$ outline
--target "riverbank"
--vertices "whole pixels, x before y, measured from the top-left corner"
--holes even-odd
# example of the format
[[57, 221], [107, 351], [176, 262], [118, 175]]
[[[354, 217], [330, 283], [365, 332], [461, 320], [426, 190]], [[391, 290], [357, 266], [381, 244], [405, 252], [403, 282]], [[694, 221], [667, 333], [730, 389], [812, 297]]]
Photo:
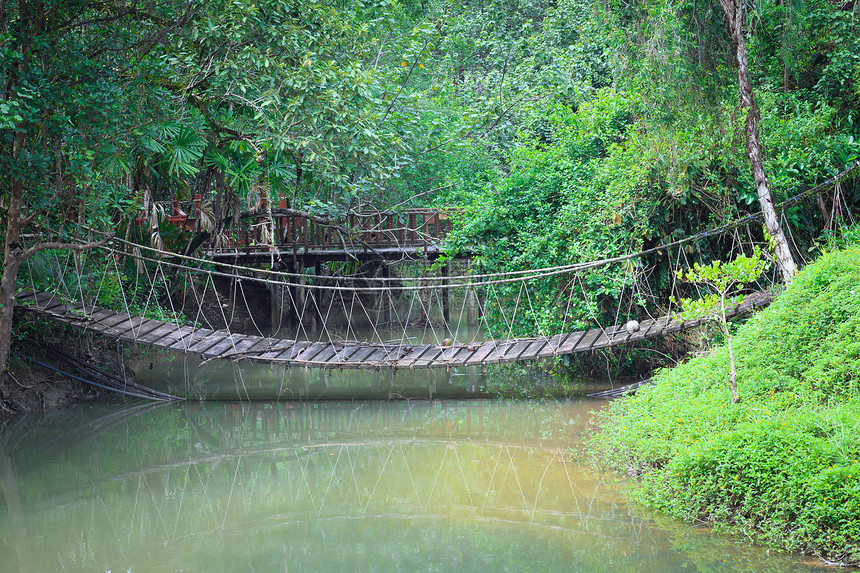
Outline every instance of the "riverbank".
[[640, 478], [633, 494], [637, 501], [690, 522], [710, 524], [766, 544], [815, 555], [832, 564], [860, 565], [860, 418], [860, 246], [856, 242], [843, 250], [827, 253], [802, 271], [791, 286], [768, 308], [740, 327], [734, 337], [740, 403], [730, 404], [728, 352], [724, 346], [657, 375], [653, 386], [641, 389], [635, 397], [614, 402], [595, 417], [596, 432], [591, 442], [599, 464]]
[[76, 333], [36, 319], [36, 321], [18, 322], [15, 324], [29, 335], [14, 345], [3, 384], [0, 384], [0, 420], [22, 413], [42, 412], [67, 407], [78, 403], [99, 400], [107, 394], [94, 386], [72, 379], [49, 368], [44, 367], [38, 362], [67, 370], [74, 370], [58, 360], [55, 354], [47, 351], [47, 347], [53, 347], [77, 356], [84, 357], [92, 363], [117, 370], [120, 362], [119, 354], [108, 347], [102, 340], [90, 333]]

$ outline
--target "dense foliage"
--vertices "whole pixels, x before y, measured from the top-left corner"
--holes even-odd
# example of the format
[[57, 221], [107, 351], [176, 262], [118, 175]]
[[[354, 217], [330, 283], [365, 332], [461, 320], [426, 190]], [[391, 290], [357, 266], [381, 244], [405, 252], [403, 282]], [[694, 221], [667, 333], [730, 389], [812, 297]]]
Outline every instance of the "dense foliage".
[[[759, 209], [744, 142], [744, 113], [740, 109], [733, 54], [719, 5], [680, 2], [612, 3], [596, 5], [558, 3], [552, 13], [566, 12], [567, 34], [552, 38], [568, 46], [566, 65], [576, 90], [546, 93], [539, 105], [527, 105], [517, 114], [517, 132], [492, 135], [502, 143], [482, 146], [496, 160], [496, 168], [463, 172], [458, 200], [468, 206], [456, 244], [478, 246], [484, 268], [501, 271], [520, 267], [525, 263], [548, 266], [582, 261], [658, 245]], [[775, 200], [780, 201], [847, 167], [858, 155], [858, 61], [856, 53], [841, 48], [856, 45], [858, 18], [854, 9], [822, 2], [786, 8], [780, 3], [761, 7], [762, 25], [751, 25], [748, 40], [755, 93], [762, 116], [761, 133], [765, 149], [764, 164]], [[620, 306], [631, 309], [630, 302], [620, 300], [626, 287], [638, 282], [641, 290], [658, 295], [652, 300], [633, 299], [633, 305], [665, 303], [672, 270], [667, 260], [653, 257], [644, 263], [651, 273], [620, 265], [583, 278], [590, 304], [567, 305], [564, 289], [572, 284], [563, 280], [544, 286], [540, 312], [545, 325], [559, 319], [558, 301], [578, 319], [614, 316]], [[830, 221], [832, 206], [825, 200], [791, 207], [785, 214], [799, 247], [803, 250]], [[699, 246], [703, 262], [727, 257], [730, 241], [718, 237]], [[856, 202], [856, 179], [848, 186], [850, 201]], [[547, 25], [535, 37], [545, 38], [550, 29]], [[762, 241], [759, 229], [752, 234]]]
[[[5, 272], [15, 279], [20, 234], [51, 228], [66, 240], [70, 234], [95, 239], [83, 226], [116, 231], [137, 241], [189, 252], [207, 241], [222, 241], [243, 214], [266, 203], [328, 218], [367, 208], [444, 207], [458, 215], [449, 251], [471, 250], [481, 271], [501, 271], [568, 264], [655, 246], [759, 209], [744, 142], [745, 112], [739, 102], [733, 49], [718, 2], [616, 2], [511, 0], [326, 2], [307, 0], [140, 1], [16, 0], [0, 9], [0, 124]], [[760, 111], [764, 164], [776, 202], [847, 168], [860, 154], [860, 52], [856, 3], [836, 4], [822, 0], [788, 5], [768, 0], [749, 18], [746, 41], [754, 90]], [[563, 275], [532, 286], [530, 306], [512, 326], [514, 334], [550, 333], [564, 326], [604, 323], [667, 304], [674, 268], [664, 251], [645, 259], [574, 276]], [[812, 200], [790, 207], [784, 214], [799, 253], [858, 203], [857, 176], [843, 183], [841, 204]], [[97, 293], [111, 259], [77, 259], [71, 283]], [[182, 236], [166, 222], [176, 199], [195, 217], [194, 237]], [[702, 263], [726, 257], [732, 241], [718, 236], [695, 246]], [[491, 296], [507, 313], [519, 298], [517, 289], [500, 287]], [[115, 277], [131, 286], [135, 270], [129, 266]], [[199, 208], [190, 202], [195, 193], [203, 197]], [[756, 227], [751, 239], [765, 239]]]
[[790, 288], [767, 309], [739, 328], [734, 338], [740, 403], [730, 403], [728, 349], [723, 346], [656, 376], [654, 385], [640, 389], [635, 397], [615, 402], [599, 416], [600, 430], [593, 443], [600, 451], [601, 460], [617, 469], [642, 475], [642, 487], [636, 494], [641, 501], [685, 519], [723, 525], [758, 540], [847, 563], [860, 563], [860, 442], [856, 433], [860, 417], [860, 247], [855, 227], [853, 243], [841, 250], [827, 252], [801, 272]]

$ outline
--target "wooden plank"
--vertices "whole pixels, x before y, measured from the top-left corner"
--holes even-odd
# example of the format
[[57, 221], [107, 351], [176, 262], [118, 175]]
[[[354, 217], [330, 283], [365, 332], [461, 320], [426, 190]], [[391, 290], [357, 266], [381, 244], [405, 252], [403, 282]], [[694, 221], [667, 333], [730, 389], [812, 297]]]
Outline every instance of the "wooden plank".
[[256, 343], [244, 351], [246, 354], [255, 355], [254, 358], [258, 359], [260, 355], [271, 351], [276, 341], [275, 339], [259, 337]]
[[97, 320], [91, 320], [90, 329], [105, 330], [118, 324], [129, 318], [129, 316], [123, 313], [119, 313], [113, 312], [114, 313]]
[[121, 323], [113, 328], [120, 329], [118, 328], [127, 326], [130, 327], [125, 332], [116, 336], [121, 340], [133, 342], [137, 339], [137, 334], [141, 331], [141, 327], [145, 322], [149, 320], [144, 317], [138, 316], [133, 316], [126, 322]]
[[459, 344], [454, 344], [444, 347], [442, 354], [436, 360], [447, 363], [450, 363], [455, 356], [460, 351], [461, 347]]
[[363, 346], [351, 345], [348, 345], [340, 347], [330, 361], [333, 366], [342, 367], [348, 361], [351, 356], [360, 350]]
[[474, 354], [477, 349], [474, 345], [460, 344], [452, 351], [447, 353], [445, 359], [449, 366], [458, 366], [465, 365], [466, 361]]
[[476, 365], [483, 364], [489, 355], [496, 350], [497, 344], [496, 342], [489, 341], [487, 342], [482, 342], [470, 357], [466, 360], [465, 365]]
[[573, 352], [581, 352], [589, 350], [592, 346], [603, 334], [600, 329], [593, 329], [586, 331], [585, 336], [582, 337], [573, 350]]
[[262, 360], [270, 360], [282, 354], [286, 351], [288, 351], [295, 345], [295, 341], [284, 339], [277, 339], [272, 345], [269, 351], [263, 353], [258, 357]]
[[29, 290], [19, 292], [15, 294], [14, 298], [16, 302], [36, 301], [40, 291], [33, 289], [27, 289]]
[[236, 340], [234, 349], [229, 351], [225, 355], [226, 358], [235, 358], [239, 355], [243, 354], [256, 345], [260, 341], [260, 337], [245, 335], [234, 335]]
[[415, 361], [432, 348], [434, 347], [434, 345], [428, 344], [421, 344], [415, 346], [407, 353], [398, 360], [397, 366], [400, 367], [408, 368], [413, 366]]
[[560, 346], [557, 351], [560, 355], [576, 352], [577, 344], [587, 335], [588, 331], [576, 331], [569, 336]]
[[89, 318], [97, 312], [101, 310], [105, 310], [92, 303], [88, 305], [82, 304], [77, 304], [74, 306], [74, 310], [76, 313], [80, 313]]
[[512, 346], [508, 346], [508, 347], [500, 359], [500, 361], [504, 361], [506, 362], [518, 360], [520, 354], [531, 344], [532, 340], [511, 340]]
[[35, 306], [41, 310], [49, 311], [60, 306], [65, 306], [65, 301], [58, 295], [45, 293], [41, 293], [32, 299], [35, 301]]
[[468, 355], [470, 356], [464, 358], [463, 365], [466, 366], [480, 364], [493, 350], [494, 343], [490, 342], [477, 342], [466, 346], [473, 351]]
[[325, 348], [327, 344], [319, 342], [315, 342], [298, 354], [293, 360], [297, 362], [301, 362], [308, 361], [318, 354]]
[[189, 347], [187, 353], [202, 354], [206, 351], [216, 345], [221, 343], [227, 335], [224, 331], [213, 331], [210, 335], [200, 340]]
[[152, 344], [157, 347], [168, 349], [174, 344], [181, 340], [190, 336], [194, 330], [192, 327], [185, 325], [181, 325], [165, 335], [159, 340]]
[[557, 335], [550, 338], [547, 344], [544, 348], [537, 356], [541, 358], [558, 355], [558, 350], [561, 346], [571, 334], [566, 333]]
[[413, 363], [413, 367], [426, 367], [436, 363], [438, 359], [443, 353], [445, 349], [434, 345], [418, 359]]
[[332, 344], [328, 343], [320, 353], [313, 357], [312, 362], [322, 367], [328, 367], [328, 362], [338, 353], [338, 349]]
[[[608, 328], [603, 330], [600, 337], [598, 338], [592, 346], [592, 349], [605, 348], [613, 345], [613, 342], [615, 335], [618, 331], [618, 326], [611, 326]], [[622, 333], [624, 330], [623, 325], [621, 329]]]
[[306, 349], [310, 347], [313, 344], [309, 341], [297, 341], [294, 346], [284, 353], [278, 357], [282, 360], [285, 356], [291, 360], [293, 359]]
[[614, 327], [615, 332], [610, 336], [610, 346], [625, 344], [628, 342], [635, 333], [629, 333], [624, 325], [619, 325], [616, 327]]
[[390, 349], [382, 347], [375, 347], [373, 353], [364, 358], [362, 368], [370, 368], [379, 367], [385, 365]]
[[493, 352], [489, 353], [484, 360], [483, 363], [501, 363], [508, 352], [516, 343], [516, 341], [511, 341], [509, 342], [500, 342], [493, 350]]
[[360, 367], [363, 363], [365, 358], [369, 356], [375, 352], [375, 348], [370, 346], [361, 346], [359, 350], [353, 353], [346, 364], [350, 367]]
[[209, 359], [218, 357], [228, 352], [232, 352], [238, 340], [237, 335], [225, 332], [223, 337], [214, 345], [204, 350], [200, 351], [204, 359]]
[[548, 344], [548, 340], [544, 339], [545, 340], [538, 340], [531, 343], [521, 354], [517, 360], [528, 360], [537, 358], [539, 354]]
[[644, 321], [640, 326], [641, 338], [647, 338], [655, 335], [662, 328], [659, 319]]
[[115, 315], [115, 311], [104, 309], [97, 309], [92, 312], [89, 316], [90, 322], [95, 323], [105, 318]]
[[753, 303], [753, 307], [757, 308], [768, 305], [772, 302], [773, 298], [772, 293], [765, 291], [757, 294], [754, 298]]
[[179, 350], [184, 352], [188, 352], [188, 349], [205, 338], [213, 334], [214, 331], [210, 329], [196, 329], [181, 337], [169, 347], [172, 350]]
[[147, 319], [141, 316], [130, 316], [126, 315], [127, 319], [116, 324], [111, 328], [118, 329], [127, 327], [134, 330], [134, 332], [137, 332], [141, 324]]
[[482, 349], [482, 346], [478, 344], [468, 344], [463, 347], [460, 353], [456, 355], [454, 360], [458, 366], [463, 366], [467, 365], [472, 358]]
[[53, 305], [50, 309], [43, 308], [36, 305], [17, 305], [21, 309], [36, 313], [55, 321], [66, 324], [81, 325], [87, 318], [80, 314], [71, 312], [69, 307], [61, 303], [57, 305]]
[[178, 330], [181, 326], [171, 323], [162, 323], [161, 326], [143, 335], [139, 336], [137, 341], [142, 343], [155, 345], [164, 337]]
[[90, 323], [87, 327], [91, 330], [110, 337], [119, 338], [124, 334], [131, 331], [133, 325], [129, 316], [124, 314], [118, 314], [107, 318], [100, 322], [96, 323]]
[[295, 348], [298, 343], [294, 341], [284, 341], [290, 343], [290, 346], [281, 348], [277, 350], [273, 350], [269, 355], [268, 360], [273, 362], [280, 363], [288, 360], [295, 355], [299, 351]]
[[670, 316], [663, 316], [654, 321], [653, 327], [646, 333], [646, 337], [650, 337], [662, 335], [666, 328], [671, 318]]
[[139, 339], [144, 336], [154, 331], [159, 328], [165, 324], [163, 321], [152, 319], [144, 319], [146, 320], [139, 325], [136, 335], [136, 339]]
[[131, 316], [129, 319], [114, 326], [109, 329], [110, 332], [106, 331], [101, 334], [107, 334], [125, 342], [134, 342], [136, 337], [135, 335], [140, 330], [140, 326], [146, 318], [139, 316]]
[[272, 350], [254, 359], [264, 361], [262, 356], [267, 356], [266, 360], [279, 363], [286, 363], [288, 366], [288, 362], [309, 346], [310, 342], [288, 340], [284, 339], [274, 344]]
[[687, 328], [684, 322], [673, 319], [667, 323], [666, 327], [663, 332], [666, 333], [670, 333], [680, 331]]
[[411, 347], [396, 345], [398, 346], [390, 345], [386, 345], [381, 348], [385, 353], [385, 358], [382, 360], [388, 365], [394, 365], [401, 357], [406, 355], [410, 351], [406, 349]]
[[652, 325], [653, 321], [649, 320], [641, 322], [639, 330], [630, 335], [625, 339], [625, 343], [629, 343], [638, 341], [646, 338], [646, 333]]

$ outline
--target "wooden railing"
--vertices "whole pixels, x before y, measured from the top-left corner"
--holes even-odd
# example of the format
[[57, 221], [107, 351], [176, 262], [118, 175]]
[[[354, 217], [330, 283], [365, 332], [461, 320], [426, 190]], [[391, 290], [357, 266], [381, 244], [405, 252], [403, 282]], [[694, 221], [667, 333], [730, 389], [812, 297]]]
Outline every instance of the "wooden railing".
[[[275, 245], [285, 249], [317, 250], [372, 249], [392, 248], [413, 249], [439, 245], [451, 228], [451, 220], [448, 212], [434, 209], [408, 209], [397, 211], [368, 211], [349, 214], [345, 217], [330, 224], [324, 224], [307, 217], [280, 214], [275, 206], [272, 217]], [[264, 227], [269, 223], [266, 214], [267, 207], [264, 202], [256, 213], [244, 216], [238, 224], [227, 230], [217, 245], [210, 245], [211, 249], [221, 252], [265, 250], [271, 245], [265, 238]], [[186, 214], [176, 202], [168, 219], [169, 223], [181, 229], [190, 230], [194, 227], [194, 215], [200, 207], [200, 196], [195, 196], [194, 205], [190, 207], [191, 214]], [[283, 203], [278, 207], [285, 209], [287, 204]]]

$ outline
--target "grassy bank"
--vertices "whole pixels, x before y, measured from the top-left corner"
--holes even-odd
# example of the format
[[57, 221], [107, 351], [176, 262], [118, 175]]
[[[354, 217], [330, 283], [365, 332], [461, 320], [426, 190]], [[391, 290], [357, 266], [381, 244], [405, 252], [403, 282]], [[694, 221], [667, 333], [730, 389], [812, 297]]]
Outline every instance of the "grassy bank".
[[789, 289], [764, 311], [739, 328], [734, 340], [738, 363], [739, 404], [730, 404], [728, 354], [724, 346], [657, 375], [655, 385], [641, 390], [635, 397], [615, 402], [596, 417], [597, 430], [593, 443], [601, 464], [642, 477], [634, 495], [645, 504], [689, 521], [709, 523], [790, 550], [799, 550], [841, 563], [860, 563], [860, 246], [855, 243], [843, 249], [826, 254], [803, 270]]

